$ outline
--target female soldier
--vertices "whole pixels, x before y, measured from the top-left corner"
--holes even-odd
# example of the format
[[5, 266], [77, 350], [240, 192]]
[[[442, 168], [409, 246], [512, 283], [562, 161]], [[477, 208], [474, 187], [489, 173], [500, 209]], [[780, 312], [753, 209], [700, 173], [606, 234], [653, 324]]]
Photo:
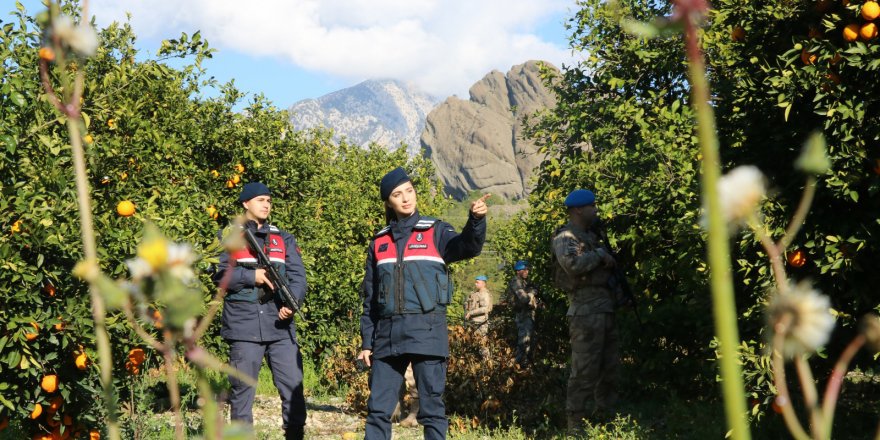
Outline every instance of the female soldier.
[[399, 392], [407, 365], [412, 363], [421, 406], [416, 420], [424, 426], [424, 439], [445, 439], [448, 426], [443, 399], [449, 350], [446, 311], [452, 297], [453, 287], [447, 271], [447, 264], [480, 255], [485, 238], [486, 230], [487, 195], [472, 203], [468, 220], [460, 235], [448, 223], [420, 215], [417, 210], [416, 193], [409, 177], [401, 167], [384, 175], [380, 183], [380, 194], [385, 205], [387, 226], [376, 234], [367, 251], [366, 270], [362, 288], [364, 296], [361, 324], [362, 350], [358, 358], [371, 368], [366, 435], [366, 440], [391, 438], [391, 416], [399, 397]]

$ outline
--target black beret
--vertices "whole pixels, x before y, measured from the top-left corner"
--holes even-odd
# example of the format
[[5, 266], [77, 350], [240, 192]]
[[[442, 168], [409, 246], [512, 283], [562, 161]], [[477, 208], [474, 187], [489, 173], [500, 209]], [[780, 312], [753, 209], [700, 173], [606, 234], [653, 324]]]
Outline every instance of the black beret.
[[241, 193], [238, 199], [239, 202], [244, 202], [261, 195], [271, 195], [271, 192], [267, 186], [262, 183], [258, 182], [251, 182], [244, 185]]
[[380, 194], [383, 201], [388, 199], [394, 189], [406, 182], [411, 181], [405, 170], [401, 167], [398, 167], [383, 176], [380, 183]]

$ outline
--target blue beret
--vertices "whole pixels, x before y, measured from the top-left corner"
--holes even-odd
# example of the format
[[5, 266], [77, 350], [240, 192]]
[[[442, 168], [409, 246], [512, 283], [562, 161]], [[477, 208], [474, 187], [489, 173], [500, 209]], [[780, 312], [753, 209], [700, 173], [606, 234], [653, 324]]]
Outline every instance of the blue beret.
[[477, 276], [476, 276], [475, 280], [487, 281], [488, 280], [487, 276], [483, 275], [479, 275]]
[[411, 181], [405, 170], [401, 167], [398, 167], [383, 176], [380, 183], [380, 194], [383, 201], [388, 199], [394, 189], [406, 182]]
[[261, 195], [271, 195], [271, 192], [267, 186], [262, 183], [258, 182], [251, 182], [244, 185], [241, 193], [238, 199], [239, 202], [244, 202]]
[[524, 260], [520, 260], [515, 262], [514, 269], [516, 271], [528, 269], [528, 262]]
[[576, 189], [569, 194], [564, 201], [564, 205], [567, 207], [580, 207], [593, 204], [595, 203], [595, 195], [591, 191], [584, 189]]

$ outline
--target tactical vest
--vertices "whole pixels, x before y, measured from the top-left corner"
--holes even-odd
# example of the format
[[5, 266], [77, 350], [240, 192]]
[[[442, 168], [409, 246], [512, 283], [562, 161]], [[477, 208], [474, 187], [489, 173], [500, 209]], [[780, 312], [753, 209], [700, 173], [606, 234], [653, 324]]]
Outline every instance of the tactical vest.
[[[278, 228], [269, 224], [269, 234], [263, 245], [263, 250], [266, 255], [281, 277], [285, 279], [286, 246]], [[255, 287], [245, 288], [234, 292], [230, 292], [226, 295], [225, 300], [232, 301], [236, 301], [257, 302], [261, 300], [266, 301], [264, 297], [267, 293], [261, 287], [253, 286]], [[234, 260], [238, 266], [253, 268], [257, 268], [258, 261], [256, 256], [248, 246], [231, 253], [230, 260]]]
[[402, 258], [398, 258], [398, 249], [388, 227], [380, 231], [375, 238], [373, 248], [376, 265], [374, 276], [378, 281], [377, 301], [380, 307], [380, 316], [388, 317], [393, 315], [427, 313], [434, 311], [445, 312], [446, 306], [451, 302], [453, 286], [449, 279], [447, 267], [435, 244], [435, 220], [422, 218], [415, 225], [402, 253]]

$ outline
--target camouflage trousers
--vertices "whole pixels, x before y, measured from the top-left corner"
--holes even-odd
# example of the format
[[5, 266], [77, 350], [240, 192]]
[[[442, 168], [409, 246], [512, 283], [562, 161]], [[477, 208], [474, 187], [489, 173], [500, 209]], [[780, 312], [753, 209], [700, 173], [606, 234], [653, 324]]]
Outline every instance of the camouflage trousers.
[[516, 363], [523, 367], [528, 365], [532, 359], [532, 351], [534, 339], [534, 319], [533, 312], [518, 312], [515, 317], [515, 321], [517, 328], [517, 343], [515, 355]]
[[579, 428], [583, 419], [599, 413], [610, 414], [617, 400], [616, 387], [620, 364], [618, 335], [613, 312], [577, 316], [569, 316], [570, 339], [572, 350], [570, 377], [568, 381], [566, 407], [569, 429]]

